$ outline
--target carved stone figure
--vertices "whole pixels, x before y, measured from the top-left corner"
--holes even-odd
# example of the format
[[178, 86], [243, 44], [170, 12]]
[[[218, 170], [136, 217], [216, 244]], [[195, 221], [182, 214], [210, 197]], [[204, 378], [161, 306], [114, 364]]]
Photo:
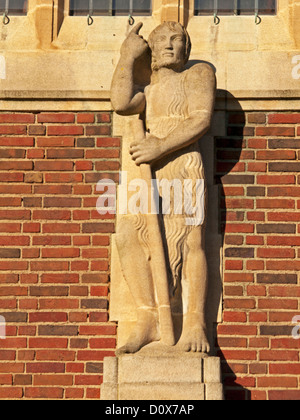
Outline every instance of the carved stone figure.
[[[123, 116], [140, 115], [135, 125], [129, 152], [134, 163], [140, 170], [140, 176], [150, 184], [151, 177], [162, 183], [164, 179], [170, 182], [191, 180], [194, 186], [199, 179], [204, 186], [201, 199], [206, 200], [205, 176], [198, 142], [209, 129], [214, 108], [215, 88], [215, 73], [208, 64], [200, 63], [185, 69], [190, 54], [191, 44], [187, 31], [181, 24], [167, 21], [156, 28], [150, 35], [147, 43], [140, 34], [142, 23], [135, 26], [122, 45], [120, 59], [113, 78], [111, 90], [111, 99], [114, 110]], [[126, 344], [118, 349], [118, 353], [134, 353], [151, 342], [160, 341], [185, 351], [209, 353], [209, 347], [206, 332], [205, 310], [208, 280], [206, 258], [204, 249], [205, 233], [205, 211], [200, 223], [187, 223], [193, 210], [184, 208], [178, 210], [174, 194], [171, 199], [171, 205], [166, 214], [152, 214], [124, 215], [118, 219], [116, 241], [122, 271], [137, 308], [137, 322]], [[146, 75], [149, 55], [151, 59], [151, 77], [149, 85], [141, 86], [138, 80], [142, 70]], [[178, 313], [183, 318], [182, 325], [178, 327], [176, 319]]]

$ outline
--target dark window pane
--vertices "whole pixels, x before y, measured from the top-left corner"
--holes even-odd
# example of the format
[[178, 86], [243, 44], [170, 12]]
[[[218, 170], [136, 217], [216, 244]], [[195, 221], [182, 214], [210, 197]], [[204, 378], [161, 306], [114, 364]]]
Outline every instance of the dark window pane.
[[27, 13], [27, 0], [10, 0], [8, 1], [4, 0], [0, 0], [0, 10], [2, 14], [8, 9], [8, 15], [12, 16], [13, 15], [26, 15]]
[[[195, 0], [195, 15], [212, 15], [216, 10], [218, 15], [250, 15], [255, 14], [256, 0]], [[259, 14], [267, 14], [271, 15], [276, 13], [276, 0], [258, 0], [258, 10]]]
[[94, 16], [99, 15], [126, 15], [130, 13], [137, 15], [151, 15], [151, 0], [70, 0], [70, 16], [79, 15], [87, 15], [90, 10], [90, 3], [92, 3], [92, 11]]

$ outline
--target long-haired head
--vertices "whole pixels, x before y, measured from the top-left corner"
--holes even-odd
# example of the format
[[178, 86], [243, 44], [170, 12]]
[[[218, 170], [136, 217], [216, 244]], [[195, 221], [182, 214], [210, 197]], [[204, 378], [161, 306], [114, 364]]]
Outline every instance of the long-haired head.
[[168, 21], [163, 23], [153, 30], [149, 36], [148, 43], [150, 48], [152, 52], [152, 70], [156, 69], [157, 66], [155, 54], [155, 47], [156, 41], [161, 33], [167, 29], [172, 32], [180, 34], [183, 38], [185, 46], [183, 53], [182, 60], [182, 64], [181, 62], [182, 68], [186, 64], [189, 58], [191, 49], [191, 44], [190, 37], [187, 31], [184, 26], [177, 22]]

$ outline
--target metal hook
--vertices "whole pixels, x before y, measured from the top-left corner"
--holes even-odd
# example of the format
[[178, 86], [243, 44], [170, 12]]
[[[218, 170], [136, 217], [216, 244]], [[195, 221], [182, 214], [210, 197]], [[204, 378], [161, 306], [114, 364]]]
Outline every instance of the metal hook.
[[218, 14], [214, 13], [214, 21], [215, 25], [219, 25], [220, 21], [220, 18], [216, 15]]
[[87, 17], [87, 22], [90, 27], [92, 25], [94, 21], [91, 15], [89, 14]]
[[3, 14], [3, 23], [4, 25], [8, 25], [10, 23], [10, 19], [6, 12]]
[[132, 26], [135, 22], [135, 20], [131, 14], [129, 14], [128, 17], [129, 25]]
[[262, 20], [260, 16], [259, 17], [258, 13], [255, 13], [255, 24], [258, 25], [260, 24]]

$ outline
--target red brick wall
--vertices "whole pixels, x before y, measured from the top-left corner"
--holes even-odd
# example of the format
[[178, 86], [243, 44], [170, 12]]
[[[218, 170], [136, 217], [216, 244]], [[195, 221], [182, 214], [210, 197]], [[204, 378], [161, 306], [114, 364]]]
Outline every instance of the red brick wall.
[[109, 113], [26, 113], [12, 114], [0, 113], [0, 314], [4, 316], [7, 323], [6, 340], [0, 340], [0, 399], [21, 398], [99, 398], [103, 356], [114, 355], [116, 326], [108, 322], [109, 260], [110, 235], [114, 230], [114, 218], [100, 216], [96, 210], [96, 202], [99, 193], [95, 191], [97, 181], [104, 177], [117, 179], [119, 167], [119, 138], [111, 138], [111, 117]]
[[218, 328], [217, 344], [219, 348], [218, 352], [223, 360], [223, 371], [227, 399], [300, 399], [300, 369], [299, 356], [300, 340], [292, 339], [292, 318], [300, 313], [299, 303], [300, 291], [299, 283], [300, 255], [299, 251], [300, 193], [299, 158], [300, 136], [300, 113], [274, 113], [240, 112], [228, 114], [227, 137], [216, 139], [217, 164], [216, 162], [217, 180], [221, 185], [220, 190], [221, 209], [220, 214], [220, 224], [224, 237], [224, 321]]
[[[110, 113], [0, 113], [0, 314], [5, 316], [7, 323], [7, 339], [0, 341], [0, 399], [18, 398], [99, 398], [103, 356], [114, 354], [116, 326], [108, 321], [110, 235], [114, 230], [114, 218], [101, 217], [96, 210], [96, 184], [99, 179], [109, 177], [118, 181], [120, 139], [111, 137]], [[291, 339], [292, 318], [299, 313], [299, 220], [300, 192], [299, 175], [300, 114], [283, 113], [232, 112], [227, 115], [228, 136], [216, 139], [216, 181], [220, 186], [220, 231], [224, 236], [224, 321], [218, 328], [216, 351], [222, 358], [223, 373], [227, 399], [269, 399], [300, 398], [299, 340]]]

